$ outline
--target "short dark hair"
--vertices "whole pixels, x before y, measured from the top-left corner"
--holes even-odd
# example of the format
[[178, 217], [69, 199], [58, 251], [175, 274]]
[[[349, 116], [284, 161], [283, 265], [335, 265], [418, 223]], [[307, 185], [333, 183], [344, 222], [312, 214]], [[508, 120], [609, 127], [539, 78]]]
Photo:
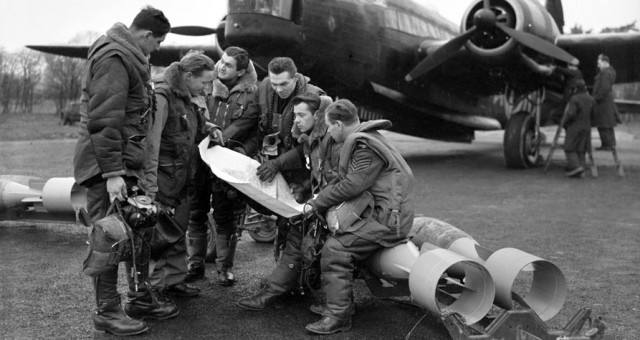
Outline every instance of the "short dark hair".
[[191, 72], [194, 76], [199, 76], [205, 71], [213, 71], [215, 67], [215, 64], [212, 59], [205, 55], [203, 51], [197, 50], [190, 50], [181, 59], [179, 63], [179, 69], [183, 72]]
[[336, 121], [342, 121], [346, 125], [351, 125], [359, 121], [357, 113], [357, 109], [355, 105], [350, 101], [346, 99], [340, 99], [329, 105], [325, 111], [325, 115], [332, 124]]
[[600, 54], [598, 57], [598, 59], [600, 59], [608, 63], [610, 63], [610, 60], [608, 56], [604, 54]]
[[297, 73], [297, 69], [295, 64], [291, 58], [287, 57], [277, 57], [272, 59], [268, 65], [268, 69], [270, 73], [278, 74], [282, 73], [286, 71], [290, 73], [291, 76], [295, 76]]
[[292, 105], [297, 105], [301, 103], [306, 103], [308, 106], [309, 110], [313, 113], [319, 109], [321, 101], [319, 95], [316, 94], [311, 92], [308, 92], [297, 96], [292, 99]]
[[170, 32], [171, 26], [168, 20], [163, 13], [163, 12], [150, 6], [147, 6], [140, 11], [136, 16], [133, 21], [130, 27], [134, 27], [140, 29], [148, 30], [152, 32], [153, 36], [157, 37], [161, 37]]
[[234, 58], [236, 62], [236, 68], [239, 72], [239, 70], [246, 70], [248, 67], [250, 59], [249, 60], [249, 55], [247, 51], [239, 47], [234, 46], [230, 46], [223, 52], [230, 57]]

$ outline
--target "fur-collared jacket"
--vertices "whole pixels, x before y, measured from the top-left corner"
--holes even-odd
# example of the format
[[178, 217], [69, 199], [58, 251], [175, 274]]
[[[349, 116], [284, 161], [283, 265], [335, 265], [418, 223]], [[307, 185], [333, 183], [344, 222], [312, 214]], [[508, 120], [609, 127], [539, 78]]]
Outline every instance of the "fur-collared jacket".
[[76, 146], [74, 158], [74, 175], [77, 182], [88, 186], [99, 181], [103, 178], [126, 175], [144, 179], [144, 167], [148, 149], [146, 134], [147, 124], [145, 120], [150, 117], [151, 92], [149, 66], [147, 59], [124, 24], [118, 23], [112, 27], [89, 48], [88, 61], [83, 82], [81, 114], [81, 130]]
[[339, 156], [342, 143], [335, 142], [328, 132], [328, 128], [325, 121], [325, 110], [332, 103], [332, 99], [327, 96], [320, 96], [321, 100], [320, 106], [314, 115], [314, 125], [312, 129], [309, 133], [302, 133], [295, 123], [292, 129], [292, 135], [297, 141], [299, 145], [281, 156], [281, 170], [288, 170], [305, 166], [312, 172], [308, 182], [303, 185], [305, 193], [314, 194], [318, 192], [337, 177]]
[[213, 90], [212, 95], [207, 98], [207, 104], [210, 115], [210, 121], [222, 129], [224, 139], [226, 143], [227, 147], [250, 156], [254, 154], [257, 150], [257, 134], [259, 113], [258, 100], [257, 74], [251, 61], [246, 71], [230, 89], [217, 77], [218, 72], [221, 62], [219, 61], [216, 65], [214, 74], [216, 78], [213, 82]]
[[265, 77], [259, 87], [260, 125], [260, 134], [258, 138], [260, 144], [265, 136], [272, 133], [279, 132], [278, 136], [280, 141], [278, 148], [278, 154], [280, 155], [296, 146], [297, 142], [291, 134], [294, 118], [292, 100], [295, 96], [309, 92], [321, 95], [326, 95], [323, 90], [309, 83], [309, 78], [299, 73], [295, 75], [296, 81], [296, 87], [290, 96], [287, 99], [281, 100], [270, 84], [269, 77]]
[[146, 173], [147, 184], [151, 192], [157, 192], [156, 198], [163, 203], [175, 207], [186, 198], [186, 188], [193, 154], [191, 150], [194, 145], [197, 132], [203, 128], [204, 122], [204, 109], [196, 103], [183, 79], [178, 62], [175, 62], [165, 69], [162, 80], [156, 83], [156, 96], [157, 108], [149, 131], [150, 153], [148, 169]]

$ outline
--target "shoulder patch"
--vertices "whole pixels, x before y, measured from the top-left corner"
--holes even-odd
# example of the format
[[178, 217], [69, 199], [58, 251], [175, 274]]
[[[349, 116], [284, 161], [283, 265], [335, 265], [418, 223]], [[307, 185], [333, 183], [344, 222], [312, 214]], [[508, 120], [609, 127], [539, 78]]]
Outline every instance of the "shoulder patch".
[[[371, 165], [372, 161], [371, 156], [365, 152], [364, 154], [360, 153], [358, 155], [354, 154], [350, 162], [350, 166], [351, 170], [355, 171], [359, 171], [367, 168]], [[356, 145], [356, 150], [368, 149], [368, 147], [365, 143]]]

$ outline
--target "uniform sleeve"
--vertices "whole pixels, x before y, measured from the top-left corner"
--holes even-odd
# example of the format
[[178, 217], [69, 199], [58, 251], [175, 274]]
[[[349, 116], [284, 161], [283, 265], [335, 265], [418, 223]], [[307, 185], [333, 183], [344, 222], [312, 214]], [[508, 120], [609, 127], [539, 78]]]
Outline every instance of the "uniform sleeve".
[[371, 187], [375, 183], [379, 176], [385, 165], [385, 161], [375, 152], [370, 147], [363, 143], [357, 143], [354, 148], [347, 172], [346, 176], [327, 186], [319, 192], [318, 196], [310, 202], [315, 209], [322, 212], [333, 206], [358, 196]]
[[87, 122], [87, 127], [99, 167], [104, 178], [125, 175], [122, 157], [122, 148], [123, 142], [122, 129], [129, 88], [129, 78], [128, 73], [120, 57], [114, 56], [96, 64], [92, 70], [93, 75], [91, 85], [90, 97], [88, 105]]
[[145, 172], [145, 177], [148, 189], [151, 192], [158, 192], [157, 178], [157, 174], [162, 133], [168, 117], [168, 100], [162, 95], [156, 94], [156, 101], [157, 109], [154, 115], [154, 118], [150, 120], [150, 125], [149, 132], [147, 137], [149, 142], [149, 155]]

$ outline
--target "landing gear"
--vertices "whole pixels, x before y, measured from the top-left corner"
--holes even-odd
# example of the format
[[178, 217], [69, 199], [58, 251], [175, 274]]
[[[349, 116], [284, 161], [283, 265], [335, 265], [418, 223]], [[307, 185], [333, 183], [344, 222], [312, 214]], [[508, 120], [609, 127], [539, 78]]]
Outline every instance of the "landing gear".
[[541, 157], [540, 155], [541, 135], [537, 130], [538, 129], [535, 116], [526, 112], [522, 112], [512, 115], [508, 122], [505, 130], [503, 143], [505, 160], [508, 167], [521, 169], [532, 168], [540, 165]]

